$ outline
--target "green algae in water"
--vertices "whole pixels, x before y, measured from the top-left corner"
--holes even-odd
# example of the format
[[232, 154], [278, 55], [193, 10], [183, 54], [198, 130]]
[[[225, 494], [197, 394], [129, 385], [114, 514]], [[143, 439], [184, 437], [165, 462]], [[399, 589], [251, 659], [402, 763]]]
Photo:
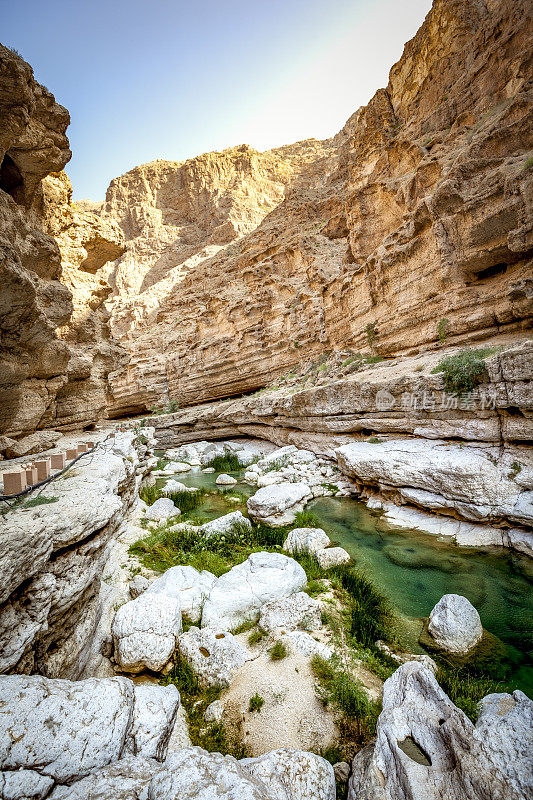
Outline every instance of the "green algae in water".
[[378, 514], [370, 512], [364, 504], [348, 498], [321, 498], [312, 504], [312, 510], [320, 518], [322, 526], [331, 538], [349, 552], [358, 568], [389, 598], [395, 610], [405, 618], [405, 636], [410, 647], [420, 651], [417, 640], [421, 627], [415, 620], [428, 616], [434, 606], [445, 593], [456, 593], [466, 596], [478, 610], [485, 629], [499, 638], [505, 644], [506, 658], [502, 663], [499, 653], [494, 662], [495, 675], [505, 678], [512, 688], [520, 688], [531, 696], [533, 692], [533, 668], [531, 658], [533, 643], [533, 612], [531, 606], [531, 591], [530, 560], [525, 556], [501, 549], [492, 552], [475, 548], [460, 548], [424, 533], [391, 528]]
[[[499, 638], [505, 644], [506, 658], [504, 665], [507, 674], [506, 681], [512, 689], [519, 688], [533, 697], [533, 668], [531, 656], [533, 648], [532, 565], [528, 557], [505, 550], [490, 552], [476, 548], [460, 548], [421, 532], [392, 528], [380, 515], [370, 511], [364, 504], [350, 498], [319, 498], [307, 507], [319, 518], [321, 525], [332, 540], [350, 553], [356, 565], [390, 601], [403, 624], [399, 636], [401, 645], [414, 652], [424, 652], [417, 641], [422, 628], [421, 618], [426, 617], [445, 593], [456, 593], [466, 596], [478, 610], [485, 629]], [[246, 513], [246, 506], [226, 500], [231, 496], [231, 490], [227, 495], [207, 494], [195, 515], [199, 521], [208, 521], [237, 509]], [[186, 485], [218, 491], [216, 483], [217, 473], [205, 473], [193, 468], [189, 473], [172, 476]], [[251, 496], [257, 489], [239, 481], [234, 490], [242, 495]], [[244, 470], [231, 473], [238, 481], [242, 480]], [[495, 662], [495, 669], [499, 669], [499, 657]]]

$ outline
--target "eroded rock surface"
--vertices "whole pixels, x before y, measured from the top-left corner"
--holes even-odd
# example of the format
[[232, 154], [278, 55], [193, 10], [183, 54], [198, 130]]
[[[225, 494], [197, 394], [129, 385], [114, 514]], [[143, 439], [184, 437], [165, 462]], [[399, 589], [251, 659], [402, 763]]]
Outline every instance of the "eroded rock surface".
[[[516, 789], [511, 780], [515, 775], [515, 768], [510, 764], [504, 765], [495, 758], [490, 745], [460, 709], [455, 707], [439, 686], [432, 672], [416, 662], [408, 662], [402, 666], [384, 683], [383, 710], [378, 720], [376, 742], [367, 746], [354, 758], [349, 786], [348, 800], [418, 800], [422, 797], [432, 800], [444, 800], [451, 797], [461, 800], [523, 800], [524, 795]], [[498, 736], [513, 750], [512, 737], [507, 736], [505, 721], [502, 717]], [[520, 748], [515, 748], [514, 757], [519, 758]]]
[[257, 620], [261, 607], [269, 601], [288, 596], [302, 589], [307, 583], [306, 573], [295, 560], [278, 553], [259, 552], [251, 554], [246, 561], [234, 567], [218, 579], [205, 602], [202, 615], [202, 627], [219, 628], [223, 630], [232, 630], [244, 622]]

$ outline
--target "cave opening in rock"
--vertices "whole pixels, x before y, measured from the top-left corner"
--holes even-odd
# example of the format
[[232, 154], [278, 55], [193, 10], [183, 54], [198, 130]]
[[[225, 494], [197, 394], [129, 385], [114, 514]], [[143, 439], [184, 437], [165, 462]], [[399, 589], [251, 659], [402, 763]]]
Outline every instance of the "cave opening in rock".
[[502, 262], [487, 267], [483, 269], [476, 273], [474, 277], [475, 280], [482, 280], [493, 277], [500, 274], [504, 274], [507, 270], [508, 265]]
[[22, 175], [19, 169], [11, 157], [6, 153], [0, 166], [0, 188], [9, 195], [19, 204], [23, 204], [24, 194], [24, 183]]

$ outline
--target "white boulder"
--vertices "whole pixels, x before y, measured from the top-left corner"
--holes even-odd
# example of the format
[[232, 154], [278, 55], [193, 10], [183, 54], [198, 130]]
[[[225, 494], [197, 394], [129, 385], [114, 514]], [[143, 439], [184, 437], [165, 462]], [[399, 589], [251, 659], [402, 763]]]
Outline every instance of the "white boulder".
[[173, 479], [171, 479], [166, 482], [164, 486], [161, 490], [163, 494], [172, 494], [178, 492], [185, 492], [192, 493], [198, 491], [197, 487], [188, 487], [184, 484], [180, 482]]
[[134, 599], [141, 595], [150, 586], [148, 579], [138, 574], [132, 580], [129, 585], [129, 589], [132, 599]]
[[149, 586], [147, 593], [155, 593], [178, 599], [183, 617], [195, 623], [200, 621], [203, 605], [217, 579], [216, 576], [206, 570], [198, 571], [193, 566], [173, 566], [166, 571]]
[[319, 564], [322, 569], [327, 569], [344, 564], [350, 563], [351, 557], [347, 551], [340, 547], [334, 547], [330, 548], [319, 549], [315, 554]]
[[145, 518], [149, 520], [158, 521], [162, 521], [180, 515], [180, 510], [176, 507], [171, 499], [161, 497], [150, 506], [148, 506], [145, 512]]
[[202, 627], [218, 627], [226, 630], [235, 628], [246, 621], [257, 621], [262, 605], [270, 601], [288, 596], [302, 589], [307, 583], [306, 573], [298, 562], [280, 553], [259, 552], [251, 554], [246, 561], [236, 566], [218, 579], [205, 603], [202, 616]]
[[199, 533], [207, 538], [215, 536], [226, 535], [234, 532], [236, 528], [245, 529], [251, 531], [252, 527], [250, 520], [243, 515], [240, 511], [235, 511], [213, 520], [200, 526]]
[[191, 464], [185, 462], [179, 461], [173, 461], [166, 465], [164, 472], [169, 473], [183, 473], [191, 471]]
[[304, 592], [298, 592], [289, 596], [266, 603], [261, 607], [258, 624], [262, 631], [269, 632], [279, 629], [290, 631], [300, 628], [307, 630], [313, 630], [321, 627], [321, 606], [319, 602]]
[[221, 473], [221, 474], [217, 476], [215, 483], [218, 485], [227, 486], [233, 486], [238, 483], [237, 479], [225, 473]]
[[506, 774], [513, 787], [525, 797], [533, 797], [533, 701], [520, 691], [516, 689], [512, 694], [498, 693], [485, 696], [478, 705], [479, 714], [476, 724], [476, 732], [483, 741], [495, 765]]
[[448, 594], [443, 596], [430, 613], [428, 627], [428, 632], [439, 648], [452, 653], [465, 653], [472, 649], [482, 638], [483, 630], [478, 612], [466, 597], [455, 594]]
[[244, 646], [228, 631], [214, 628], [202, 628], [192, 627], [180, 636], [178, 644], [180, 656], [193, 670], [198, 677], [200, 683], [205, 686], [211, 686], [226, 687], [230, 684], [233, 673], [243, 665], [250, 656]]
[[383, 709], [378, 719], [376, 741], [359, 752], [354, 758], [348, 791], [348, 800], [392, 800], [397, 798], [439, 800], [483, 800], [499, 798], [507, 800], [523, 800], [524, 795], [516, 791], [509, 780], [509, 765], [501, 770], [494, 761], [491, 751], [465, 714], [452, 703], [438, 684], [433, 673], [417, 662], [408, 662], [400, 667], [384, 684]]
[[289, 650], [294, 650], [306, 656], [310, 657], [317, 655], [328, 661], [333, 655], [334, 651], [328, 646], [322, 642], [316, 640], [309, 633], [299, 630], [293, 630], [281, 636], [282, 643], [286, 645]]
[[293, 554], [306, 553], [316, 553], [316, 551], [327, 547], [331, 545], [331, 541], [323, 529], [317, 528], [294, 528], [288, 535], [284, 543], [283, 548], [286, 552]]
[[273, 527], [279, 527], [289, 524], [294, 521], [296, 514], [302, 511], [305, 505], [312, 497], [312, 493], [307, 485], [301, 482], [295, 483], [283, 482], [278, 484], [261, 488], [247, 501], [248, 512], [253, 519]]
[[209, 753], [197, 747], [183, 749], [170, 755], [163, 766], [152, 779], [147, 797], [151, 800], [277, 800], [276, 796], [268, 791], [265, 785], [252, 777], [245, 767], [233, 758], [216, 753]]
[[57, 785], [46, 800], [138, 800], [145, 800], [148, 796], [148, 790], [152, 777], [161, 769], [162, 765], [154, 759], [128, 755], [113, 763], [108, 766], [95, 770], [83, 778], [69, 785]]
[[240, 764], [246, 768], [249, 774], [266, 786], [276, 800], [335, 800], [336, 794], [335, 776], [332, 765], [322, 757], [313, 753], [299, 750], [280, 749], [271, 751], [256, 758], [243, 759]]
[[112, 625], [112, 632], [115, 658], [118, 666], [126, 672], [137, 673], [146, 668], [159, 672], [168, 662], [176, 647], [176, 639], [182, 628], [181, 606], [177, 598], [146, 591], [137, 598], [121, 606], [116, 613]]
[[13, 798], [38, 797], [45, 777], [48, 790], [51, 779], [62, 783], [81, 778], [92, 770], [100, 770], [129, 753], [163, 759], [166, 754], [166, 745], [172, 729], [180, 700], [178, 690], [172, 686], [136, 686], [129, 679], [121, 677], [82, 680], [74, 682], [37, 676], [0, 676], [0, 768], [8, 777], [1, 786], [4, 799], [11, 792]]

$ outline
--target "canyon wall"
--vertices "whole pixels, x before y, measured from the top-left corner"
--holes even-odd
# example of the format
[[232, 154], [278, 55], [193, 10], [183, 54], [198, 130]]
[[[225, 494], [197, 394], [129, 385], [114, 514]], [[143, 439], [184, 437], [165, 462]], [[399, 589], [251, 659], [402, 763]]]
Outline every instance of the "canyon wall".
[[174, 400], [183, 405], [247, 393], [319, 353], [340, 348], [373, 349], [384, 357], [436, 347], [441, 319], [450, 333], [449, 343], [471, 342], [504, 334], [520, 333], [530, 324], [533, 302], [532, 170], [529, 157], [531, 142], [531, 44], [527, 2], [436, 0], [425, 22], [392, 69], [387, 87], [378, 91], [367, 106], [356, 112], [337, 136], [325, 142], [310, 141], [260, 154], [245, 146], [185, 162], [152, 162], [111, 182], [102, 214], [123, 226], [129, 250], [108, 275], [114, 287], [111, 329], [130, 352], [129, 363], [111, 374], [111, 414], [116, 417]]
[[95, 274], [109, 260], [118, 258], [124, 251], [122, 230], [115, 223], [103, 221], [94, 214], [77, 210], [71, 199], [71, 185], [62, 169], [71, 156], [65, 132], [69, 123], [69, 115], [48, 90], [35, 81], [31, 67], [12, 51], [0, 45], [0, 114], [2, 121], [0, 140], [0, 235], [2, 288], [0, 296], [0, 432], [17, 437], [45, 427], [80, 427], [93, 424], [106, 410], [106, 375], [111, 367], [116, 367], [124, 351], [111, 341], [107, 322], [109, 315], [103, 304], [111, 290], [104, 278]]

